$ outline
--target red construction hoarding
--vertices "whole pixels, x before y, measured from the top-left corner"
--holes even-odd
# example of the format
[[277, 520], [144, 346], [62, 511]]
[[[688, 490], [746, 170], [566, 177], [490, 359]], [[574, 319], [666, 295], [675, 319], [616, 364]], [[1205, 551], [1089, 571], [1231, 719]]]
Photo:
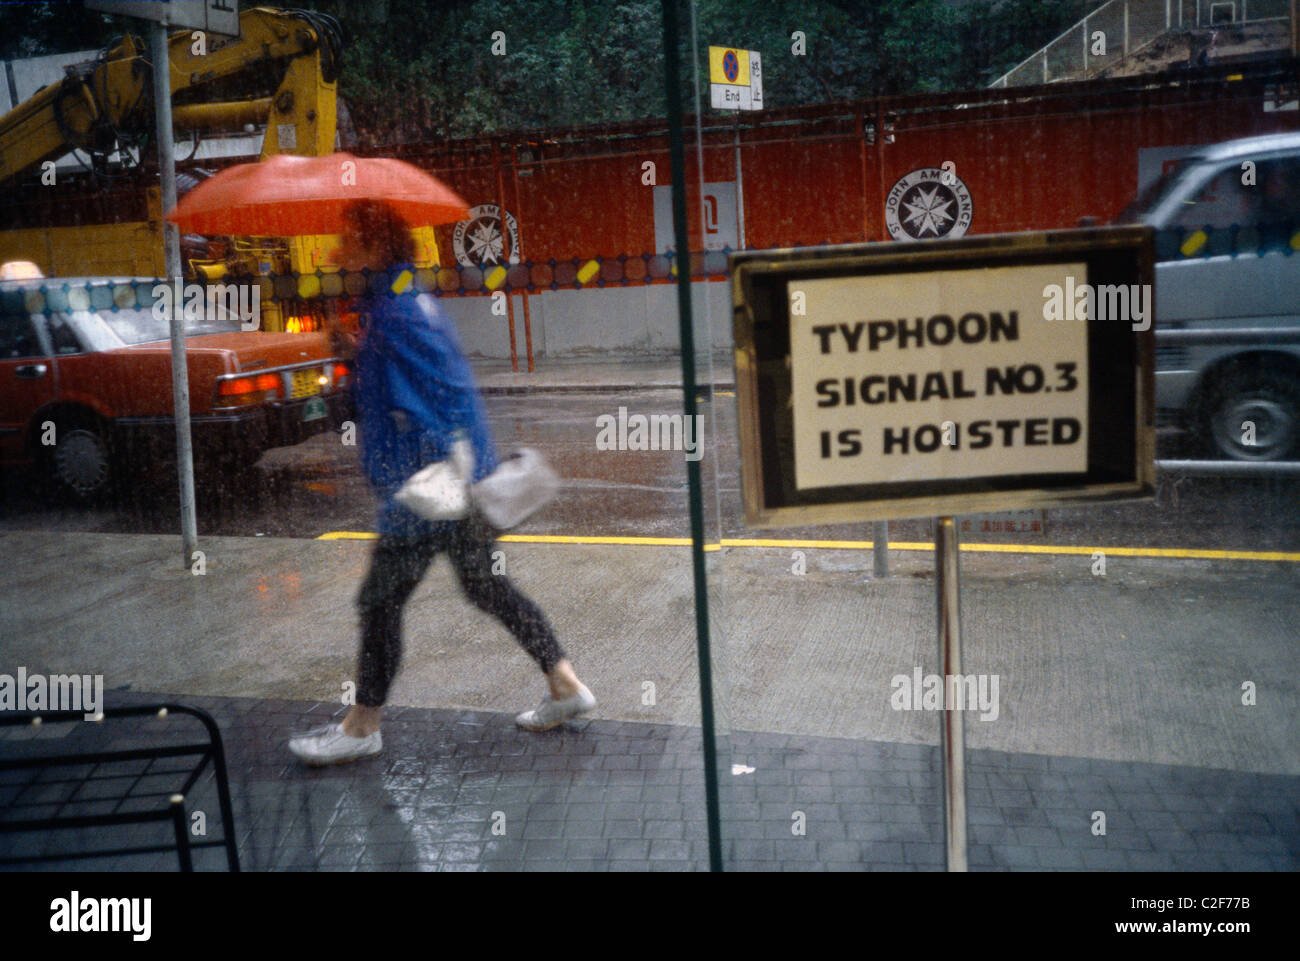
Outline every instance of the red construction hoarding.
[[[739, 138], [743, 183], [744, 242], [750, 249], [1072, 227], [1086, 216], [1106, 223], [1133, 199], [1139, 187], [1139, 164], [1157, 157], [1159, 148], [1191, 147], [1252, 135], [1300, 129], [1300, 112], [1294, 108], [1298, 61], [1286, 60], [1260, 66], [1241, 76], [1223, 68], [1113, 80], [882, 99], [745, 114], [738, 119], [717, 112], [705, 116], [702, 134], [705, 202], [690, 184], [691, 237], [699, 238], [701, 212], [717, 243], [700, 242], [708, 250], [735, 245], [735, 140]], [[518, 225], [519, 260], [541, 266], [575, 267], [599, 258], [589, 282], [643, 279], [649, 255], [664, 253], [662, 221], [657, 239], [655, 192], [670, 183], [667, 132], [660, 121], [496, 136], [447, 144], [409, 144], [383, 149], [433, 171], [489, 216], [502, 201]], [[443, 264], [466, 263], [448, 226], [439, 235]], [[540, 287], [573, 274], [540, 268], [527, 277]], [[693, 126], [687, 144], [691, 178], [699, 167]], [[525, 275], [514, 270], [511, 285]]]

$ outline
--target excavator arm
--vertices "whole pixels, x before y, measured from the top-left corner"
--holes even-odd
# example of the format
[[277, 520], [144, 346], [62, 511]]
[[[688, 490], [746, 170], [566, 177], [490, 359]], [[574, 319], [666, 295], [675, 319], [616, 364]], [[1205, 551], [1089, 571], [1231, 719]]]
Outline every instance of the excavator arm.
[[[282, 153], [321, 155], [333, 151], [337, 126], [336, 81], [345, 38], [337, 20], [315, 11], [251, 7], [241, 13], [239, 38], [197, 37], [193, 31], [178, 31], [169, 37], [169, 67], [175, 127], [186, 131], [233, 128], [252, 123], [267, 125], [261, 157]], [[143, 40], [128, 35], [91, 62], [70, 66], [61, 82], [46, 87], [0, 118], [0, 183], [10, 182], [76, 147], [85, 151], [101, 165], [114, 150], [142, 151], [153, 130], [152, 69]]]

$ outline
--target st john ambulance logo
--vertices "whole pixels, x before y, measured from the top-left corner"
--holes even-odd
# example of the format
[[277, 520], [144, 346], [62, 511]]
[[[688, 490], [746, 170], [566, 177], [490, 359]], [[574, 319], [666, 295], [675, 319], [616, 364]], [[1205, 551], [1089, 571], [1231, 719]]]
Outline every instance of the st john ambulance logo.
[[[456, 224], [453, 233], [453, 249], [457, 262], [465, 266], [481, 267], [498, 265], [503, 262], [503, 240], [499, 207], [494, 204], [481, 204], [470, 208], [470, 219]], [[511, 264], [519, 263], [519, 238], [517, 221], [513, 214], [506, 210], [505, 216], [510, 248], [509, 260]]]
[[966, 233], [972, 223], [973, 203], [969, 189], [953, 170], [932, 167], [914, 170], [897, 181], [886, 198], [886, 226], [891, 236], [898, 240], [913, 240], [960, 237]]

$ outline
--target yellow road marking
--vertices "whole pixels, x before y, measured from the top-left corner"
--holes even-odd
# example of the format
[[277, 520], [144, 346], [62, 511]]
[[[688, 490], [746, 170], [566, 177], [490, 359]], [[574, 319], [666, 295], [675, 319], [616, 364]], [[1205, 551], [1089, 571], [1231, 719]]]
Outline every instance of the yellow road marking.
[[[962, 552], [1058, 555], [1090, 555], [1101, 552], [1109, 556], [1181, 559], [1300, 562], [1300, 552], [1250, 551], [1176, 548], [1030, 545], [990, 543], [967, 543], [959, 546]], [[667, 537], [553, 535], [503, 535], [498, 540], [502, 542], [549, 544], [690, 547], [691, 538]], [[782, 539], [724, 539], [717, 543], [704, 544], [705, 552], [714, 552], [726, 547], [830, 549], [849, 550], [870, 550], [874, 546], [872, 541]], [[339, 531], [320, 535], [320, 540], [369, 540], [378, 538], [376, 533]], [[934, 544], [929, 542], [889, 542], [889, 549], [905, 551], [934, 551]]]

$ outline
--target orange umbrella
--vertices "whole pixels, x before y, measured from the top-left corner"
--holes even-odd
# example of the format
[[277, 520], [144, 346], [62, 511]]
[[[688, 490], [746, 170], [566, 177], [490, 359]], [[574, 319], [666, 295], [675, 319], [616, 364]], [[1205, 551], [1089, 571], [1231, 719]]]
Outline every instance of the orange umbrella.
[[393, 206], [413, 228], [468, 220], [468, 203], [434, 177], [405, 162], [388, 158], [359, 158], [343, 152], [320, 157], [277, 155], [265, 161], [229, 167], [189, 191], [165, 219], [177, 223], [182, 232], [207, 235], [294, 236], [309, 234], [339, 234], [343, 229], [342, 212], [349, 202], [360, 200], [381, 200]]

